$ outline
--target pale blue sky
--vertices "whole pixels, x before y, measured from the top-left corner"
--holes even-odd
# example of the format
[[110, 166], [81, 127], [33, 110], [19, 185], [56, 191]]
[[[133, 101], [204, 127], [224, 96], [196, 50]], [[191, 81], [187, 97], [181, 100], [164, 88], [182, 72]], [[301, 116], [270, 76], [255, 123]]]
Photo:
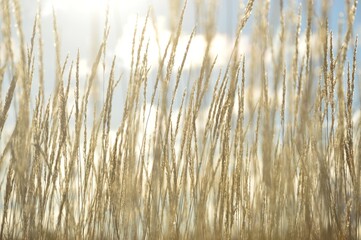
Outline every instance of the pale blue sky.
[[[52, 7], [54, 7], [57, 17], [61, 41], [63, 58], [69, 52], [73, 57], [79, 47], [84, 58], [91, 58], [94, 47], [98, 45], [101, 39], [102, 31], [105, 19], [105, 9], [108, 1], [110, 8], [110, 20], [111, 30], [109, 48], [115, 48], [118, 40], [125, 34], [129, 34], [124, 31], [125, 25], [129, 24], [131, 17], [137, 16], [144, 17], [150, 5], [154, 8], [154, 13], [164, 19], [165, 23], [163, 29], [169, 29], [169, 1], [165, 0], [136, 0], [132, 1], [124, 0], [111, 0], [107, 1], [99, 0], [42, 0], [43, 15], [42, 20], [45, 48], [45, 53], [49, 54], [49, 59], [53, 58], [54, 51], [53, 48], [52, 15]], [[218, 0], [217, 13], [217, 32], [232, 37], [236, 29], [239, 7], [241, 3], [245, 4], [246, 0]], [[31, 35], [33, 20], [36, 14], [37, 0], [22, 0], [22, 5], [24, 28], [28, 41]], [[345, 15], [344, 0], [331, 0], [331, 10], [329, 15], [330, 27], [336, 33], [340, 15]], [[188, 3], [183, 31], [188, 34], [196, 24], [194, 4], [195, 0], [189, 0]], [[271, 7], [269, 17], [271, 27], [276, 29], [279, 23], [279, 0], [271, 0]], [[354, 33], [361, 34], [361, 8], [359, 7], [356, 15]], [[303, 26], [305, 28], [307, 0], [293, 0], [295, 6], [302, 4], [303, 8]], [[247, 34], [254, 25], [252, 24], [253, 16], [251, 16], [250, 21], [247, 25], [244, 34]], [[321, 0], [315, 0], [316, 8], [320, 5]], [[198, 33], [202, 33], [202, 26], [198, 24]], [[205, 7], [209, 0], [203, 0]], [[319, 11], [316, 11], [316, 16], [320, 17]], [[289, 0], [284, 2], [289, 4]], [[208, 16], [204, 16], [203, 21]], [[255, 1], [256, 4], [261, 1]]]
[[[97, 0], [42, 0], [42, 25], [45, 59], [46, 78], [49, 96], [54, 82], [55, 70], [55, 59], [52, 11], [53, 7], [56, 14], [60, 37], [62, 62], [68, 53], [71, 60], [75, 60], [78, 48], [81, 55], [81, 70], [84, 80], [91, 66], [93, 57], [102, 37], [105, 15], [106, 3], [109, 2], [110, 33], [107, 54], [108, 66], [115, 53], [118, 57], [117, 64], [118, 68], [116, 74], [127, 73], [130, 65], [130, 46], [136, 19], [138, 15], [139, 27], [143, 27], [144, 16], [151, 5], [158, 20], [159, 30], [166, 40], [169, 36], [169, 20], [170, 16], [168, 0], [111, 0], [107, 1]], [[226, 63], [229, 50], [236, 27], [239, 10], [239, 6], [247, 2], [243, 0], [218, 0], [217, 13], [217, 44], [213, 50], [215, 54], [219, 54], [220, 67]], [[37, 8], [37, 0], [22, 0], [23, 26], [27, 42], [30, 42], [33, 22]], [[188, 0], [183, 31], [184, 36], [180, 42], [184, 44], [188, 39], [190, 32], [196, 24], [194, 4], [195, 0]], [[331, 5], [331, 10], [329, 14], [330, 26], [333, 32], [337, 33], [337, 27], [341, 15], [345, 16], [345, 3], [341, 0], [332, 0]], [[202, 26], [198, 24], [198, 36], [194, 41], [194, 46], [190, 54], [192, 67], [197, 68], [201, 61], [204, 42], [202, 35]], [[271, 0], [271, 6], [269, 15], [270, 27], [276, 31], [279, 23], [279, 0]], [[253, 14], [243, 33], [243, 50], [247, 53], [247, 45], [251, 43], [247, 40], [247, 36], [255, 25]], [[285, 5], [292, 3], [296, 6], [302, 4], [302, 10], [303, 20], [302, 29], [304, 33], [307, 0], [295, 0], [293, 1], [285, 1]], [[361, 35], [361, 7], [359, 6], [356, 14], [354, 32], [356, 34]], [[320, 7], [321, 0], [314, 0], [316, 8], [315, 12], [316, 16], [315, 21], [320, 17], [320, 11], [316, 10]], [[150, 65], [155, 64], [158, 56], [150, 57]], [[361, 51], [358, 51], [358, 59], [361, 60]], [[203, 0], [204, 4], [208, 6], [209, 1]], [[201, 21], [208, 17], [203, 14]], [[266, 2], [257, 0], [256, 4]], [[359, 65], [357, 74], [361, 74]], [[154, 55], [158, 52], [153, 48]], [[127, 88], [122, 87], [122, 92]], [[127, 78], [123, 79], [126, 83]]]

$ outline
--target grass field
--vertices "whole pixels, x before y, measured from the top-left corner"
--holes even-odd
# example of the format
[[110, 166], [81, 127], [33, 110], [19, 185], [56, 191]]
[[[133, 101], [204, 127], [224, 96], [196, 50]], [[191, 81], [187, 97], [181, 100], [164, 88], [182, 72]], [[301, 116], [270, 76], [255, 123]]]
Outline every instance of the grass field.
[[[217, 1], [164, 1], [173, 17], [169, 21], [169, 35], [164, 43], [158, 34], [156, 17], [151, 10], [134, 25], [127, 72], [119, 65], [116, 54], [107, 62], [108, 37], [113, 33], [107, 17], [88, 74], [82, 74], [80, 51], [62, 57], [57, 13], [53, 10], [52, 27], [54, 34], [55, 59], [46, 58], [40, 4], [29, 36], [25, 33], [20, 0], [0, 0], [0, 239], [361, 239], [361, 123], [360, 66], [358, 55], [358, 40], [355, 31], [357, 0], [345, 0], [345, 16], [334, 32], [328, 23], [332, 6], [330, 1], [296, 1], [267, 1], [247, 0], [241, 8], [234, 37], [228, 46], [215, 47]], [[183, 33], [184, 15], [190, 4], [194, 4], [199, 22], [190, 33]], [[198, 66], [193, 68], [188, 64], [197, 57], [192, 46], [203, 39], [204, 47]], [[277, 28], [270, 23], [271, 4], [276, 4], [279, 14], [276, 18]], [[56, 70], [50, 78], [46, 67], [50, 61]], [[156, 60], [152, 58], [154, 52], [158, 53]]]

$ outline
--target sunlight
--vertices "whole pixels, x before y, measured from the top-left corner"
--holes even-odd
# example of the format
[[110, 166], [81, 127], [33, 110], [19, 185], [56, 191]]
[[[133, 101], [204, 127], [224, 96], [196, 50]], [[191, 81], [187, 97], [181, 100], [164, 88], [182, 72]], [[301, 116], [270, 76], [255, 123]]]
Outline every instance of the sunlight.
[[134, 1], [127, 1], [107, 0], [109, 1], [101, 0], [79, 0], [75, 1], [71, 0], [51, 0], [47, 1], [39, 1], [44, 5], [43, 14], [46, 15], [51, 15], [53, 7], [56, 12], [65, 12], [70, 15], [75, 13], [83, 15], [77, 17], [84, 17], [83, 14], [87, 15], [92, 14], [90, 15], [97, 14], [95, 15], [103, 14], [108, 6], [111, 12], [116, 12], [121, 15], [126, 15], [130, 12], [137, 12], [142, 9], [148, 9], [151, 1], [142, 0]]
[[361, 239], [361, 191], [361, 106], [360, 98], [361, 60], [360, 41], [357, 36], [361, 35], [360, 8], [356, 13], [357, 0], [330, 1], [298, 0], [187, 0], [0, 0], [0, 239], [274, 239]]
[[81, 13], [85, 14], [101, 12], [102, 9], [106, 9], [107, 5], [108, 5], [108, 1], [94, 0], [80, 0], [76, 1], [68, 0], [50, 0], [45, 2], [44, 7], [44, 15], [52, 14], [53, 7], [55, 11], [65, 11], [68, 13]]

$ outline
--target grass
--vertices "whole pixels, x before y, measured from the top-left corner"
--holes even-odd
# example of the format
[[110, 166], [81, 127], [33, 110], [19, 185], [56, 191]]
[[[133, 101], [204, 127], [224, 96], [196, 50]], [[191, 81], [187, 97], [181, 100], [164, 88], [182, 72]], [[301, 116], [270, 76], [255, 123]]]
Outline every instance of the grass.
[[[305, 6], [299, 7], [279, 1], [279, 31], [275, 34], [269, 24], [270, 2], [248, 0], [241, 12], [228, 65], [218, 68], [210, 50], [216, 31], [216, 0], [207, 7], [209, 16], [202, 25], [207, 45], [200, 69], [191, 74], [184, 66], [196, 33], [194, 28], [184, 52], [177, 52], [187, 3], [172, 1], [171, 10], [176, 15], [171, 24], [172, 35], [160, 56], [158, 66], [149, 66], [148, 59], [149, 46], [144, 32], [151, 27], [152, 14], [147, 14], [145, 23], [139, 23], [135, 28], [129, 78], [117, 74], [116, 55], [110, 64], [105, 61], [110, 26], [107, 19], [104, 28], [103, 39], [93, 62], [90, 75], [82, 79], [79, 68], [81, 52], [75, 59], [61, 57], [60, 42], [55, 11], [53, 17], [56, 57], [55, 86], [48, 98], [44, 84], [53, 79], [45, 79], [42, 27], [38, 11], [29, 43], [22, 29], [21, 6], [18, 0], [2, 0], [0, 9], [2, 30], [0, 41], [5, 48], [0, 61], [0, 239], [360, 239], [361, 193], [361, 148], [360, 121], [354, 121], [353, 116], [357, 109], [354, 98], [359, 82], [357, 55], [358, 41], [353, 32], [357, 1], [345, 1], [347, 13], [338, 33], [333, 33], [329, 28], [330, 1], [322, 1], [322, 9], [315, 9], [313, 1], [309, 0]], [[99, 101], [94, 90], [98, 72], [102, 70], [106, 77], [104, 99]], [[250, 37], [252, 42], [249, 53], [239, 52], [239, 45], [246, 25], [251, 25]], [[124, 103], [121, 107], [113, 101], [119, 87], [125, 80], [128, 87]], [[115, 108], [124, 109], [115, 129], [112, 124]], [[196, 1], [196, 7], [199, 20], [204, 6], [201, 1]], [[306, 25], [302, 27], [302, 7], [306, 12]], [[18, 45], [14, 44], [14, 23], [18, 34]], [[175, 56], [183, 56], [180, 65], [175, 64]], [[9, 115], [12, 110], [16, 113], [13, 120]], [[184, 81], [190, 86], [184, 89]]]

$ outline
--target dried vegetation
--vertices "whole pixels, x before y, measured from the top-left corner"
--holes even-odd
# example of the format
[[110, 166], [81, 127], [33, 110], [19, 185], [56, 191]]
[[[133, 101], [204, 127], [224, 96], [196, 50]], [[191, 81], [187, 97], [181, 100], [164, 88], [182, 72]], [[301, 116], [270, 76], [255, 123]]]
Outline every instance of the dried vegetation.
[[[184, 66], [196, 29], [191, 33], [185, 53], [177, 51], [187, 4], [172, 0], [171, 9], [175, 17], [171, 23], [172, 34], [157, 66], [148, 66], [148, 44], [143, 33], [151, 26], [151, 13], [135, 28], [129, 78], [120, 80], [115, 56], [111, 65], [105, 61], [109, 28], [108, 19], [105, 25], [102, 43], [98, 48], [90, 74], [86, 79], [80, 79], [79, 68], [80, 52], [74, 59], [62, 57], [55, 12], [53, 16], [56, 55], [54, 80], [45, 77], [42, 29], [39, 14], [35, 17], [31, 38], [24, 35], [19, 0], [0, 0], [1, 30], [0, 41], [3, 46], [0, 61], [0, 238], [7, 239], [360, 239], [361, 195], [361, 147], [360, 122], [353, 121], [354, 113], [360, 109], [360, 104], [354, 104], [355, 91], [360, 87], [357, 60], [357, 37], [353, 34], [357, 0], [346, 0], [346, 22], [340, 24], [339, 33], [333, 33], [329, 27], [330, 4], [328, 0], [323, 0], [319, 10], [311, 0], [301, 8], [291, 1], [285, 5], [282, 0], [278, 1], [278, 30], [275, 34], [269, 23], [270, 1], [248, 0], [241, 12], [228, 65], [220, 69], [216, 65], [217, 59], [209, 53], [216, 30], [216, 1], [210, 1], [206, 11], [209, 17], [205, 19], [201, 16], [206, 5], [202, 0], [195, 2], [201, 29], [206, 37], [207, 45], [201, 68], [191, 74]], [[100, 107], [92, 109], [90, 103], [96, 98], [92, 89], [100, 67], [108, 70], [104, 99], [98, 102]], [[121, 106], [112, 100], [121, 82], [128, 81], [125, 104]], [[244, 27], [251, 24], [249, 34], [252, 44], [247, 54], [239, 51], [240, 39], [245, 36]], [[124, 109], [115, 129], [111, 125], [114, 107]], [[45, 82], [55, 80], [55, 87], [47, 98]], [[184, 56], [179, 67], [174, 64], [177, 55]], [[15, 112], [15, 118], [9, 117], [10, 110]], [[86, 80], [85, 88], [79, 84]], [[141, 39], [135, 39], [139, 31]], [[18, 44], [12, 43], [15, 36]], [[20, 55], [15, 57], [15, 49]]]

